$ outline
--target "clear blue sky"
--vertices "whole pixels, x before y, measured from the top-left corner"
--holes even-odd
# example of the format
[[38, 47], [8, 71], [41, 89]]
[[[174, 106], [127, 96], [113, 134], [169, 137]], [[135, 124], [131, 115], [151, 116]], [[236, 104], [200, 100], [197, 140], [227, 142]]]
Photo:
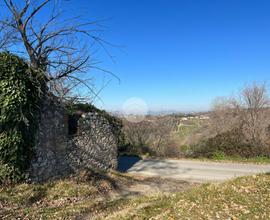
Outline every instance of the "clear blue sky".
[[[192, 110], [207, 110], [213, 98], [232, 94], [233, 91], [237, 91], [246, 83], [256, 81], [260, 82], [270, 80], [270, 0], [264, 0], [139, 0], [73, 0], [66, 3], [65, 8], [71, 12], [78, 14], [83, 14], [86, 19], [93, 20], [109, 19], [103, 22], [106, 28], [103, 38], [114, 44], [125, 46], [124, 51], [114, 48], [108, 48], [115, 57], [114, 63], [103, 53], [99, 53], [99, 59], [103, 61], [102, 67], [112, 71], [121, 79], [121, 83], [112, 77], [106, 76], [107, 80], [111, 79], [110, 83], [101, 94], [104, 104], [99, 106], [108, 109], [120, 109], [125, 100], [131, 97], [140, 97], [147, 102], [151, 110], [172, 109], [183, 111]], [[104, 75], [100, 73], [96, 83], [101, 81]]]

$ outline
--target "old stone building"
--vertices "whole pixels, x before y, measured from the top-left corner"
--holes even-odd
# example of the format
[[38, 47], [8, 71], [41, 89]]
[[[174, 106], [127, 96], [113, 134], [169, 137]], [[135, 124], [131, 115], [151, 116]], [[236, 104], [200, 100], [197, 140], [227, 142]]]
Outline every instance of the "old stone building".
[[106, 118], [98, 112], [81, 113], [77, 119], [76, 130], [71, 136], [68, 131], [69, 129], [68, 116], [63, 105], [59, 102], [51, 98], [47, 98], [44, 102], [41, 109], [40, 122], [39, 129], [37, 133], [36, 153], [31, 163], [31, 166], [29, 170], [29, 178], [33, 181], [39, 182], [54, 179], [60, 178], [85, 168], [106, 170], [109, 169], [114, 169], [117, 165], [117, 138], [113, 129], [115, 129]]

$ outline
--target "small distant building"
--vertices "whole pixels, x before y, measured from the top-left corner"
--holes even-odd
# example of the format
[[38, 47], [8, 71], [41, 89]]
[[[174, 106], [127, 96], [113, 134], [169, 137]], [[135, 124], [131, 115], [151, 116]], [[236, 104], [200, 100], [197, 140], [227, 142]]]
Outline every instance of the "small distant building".
[[207, 120], [211, 118], [209, 116], [201, 115], [200, 118], [202, 120]]

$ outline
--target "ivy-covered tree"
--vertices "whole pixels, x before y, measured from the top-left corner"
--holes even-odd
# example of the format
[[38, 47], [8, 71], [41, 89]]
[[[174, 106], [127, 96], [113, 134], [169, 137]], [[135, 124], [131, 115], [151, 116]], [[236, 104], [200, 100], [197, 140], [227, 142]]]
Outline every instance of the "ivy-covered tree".
[[6, 52], [0, 53], [0, 105], [1, 109], [0, 120], [0, 183], [8, 180], [15, 181], [22, 179], [25, 171], [29, 166], [31, 158], [34, 152], [34, 139], [37, 126], [37, 121], [40, 99], [42, 92], [42, 86], [40, 83], [39, 75], [29, 67], [27, 63], [22, 59]]

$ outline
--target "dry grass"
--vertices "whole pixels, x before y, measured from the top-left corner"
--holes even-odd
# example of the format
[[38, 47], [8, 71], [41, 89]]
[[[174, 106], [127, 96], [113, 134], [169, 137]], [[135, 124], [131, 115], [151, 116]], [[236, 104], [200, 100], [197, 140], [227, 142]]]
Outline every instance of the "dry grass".
[[[138, 196], [131, 198], [115, 197], [113, 199], [107, 195], [114, 190], [116, 182], [127, 187], [135, 182], [140, 180], [123, 175], [115, 174], [92, 176], [83, 174], [80, 178], [74, 178], [42, 184], [22, 184], [0, 188], [0, 219], [89, 219], [90, 217], [96, 219], [153, 219], [203, 219], [270, 219], [270, 175], [260, 175], [247, 177], [243, 177], [220, 184], [205, 184], [187, 189], [181, 192], [163, 193], [145, 196]], [[148, 183], [152, 179], [147, 179]]]
[[[175, 193], [168, 195], [160, 195], [149, 197], [142, 197], [130, 200], [121, 200], [109, 205], [107, 210], [101, 212], [103, 212], [98, 219], [163, 219], [219, 219], [270, 219], [270, 175], [258, 175], [260, 176], [242, 177], [219, 185], [207, 184], [179, 193]], [[123, 210], [128, 210], [127, 212], [123, 212]]]
[[178, 192], [194, 186], [186, 181], [150, 177], [136, 176], [131, 176], [114, 172], [104, 174], [91, 172], [87, 171], [82, 173], [78, 176], [42, 184], [19, 184], [11, 186], [0, 187], [0, 219], [80, 219], [82, 218], [89, 219], [89, 216], [95, 216], [98, 210], [108, 209], [116, 201], [122, 201], [122, 198], [128, 198], [136, 196], [161, 192]]
[[19, 184], [11, 186], [0, 187], [0, 219], [72, 219], [76, 216], [81, 215], [86, 212], [91, 212], [111, 191], [116, 190], [117, 186], [116, 183], [124, 185], [128, 185], [132, 183], [132, 178], [117, 174], [103, 174], [90, 172], [82, 172], [80, 176], [75, 177], [42, 184]]

